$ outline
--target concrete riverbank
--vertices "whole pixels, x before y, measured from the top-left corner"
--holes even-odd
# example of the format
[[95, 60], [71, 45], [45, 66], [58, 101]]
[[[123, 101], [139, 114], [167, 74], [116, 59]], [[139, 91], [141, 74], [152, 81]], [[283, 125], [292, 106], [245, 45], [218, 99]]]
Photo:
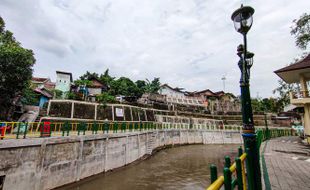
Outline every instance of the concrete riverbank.
[[3, 180], [3, 190], [11, 189], [18, 190], [39, 190], [52, 189], [67, 184], [75, 182], [87, 177], [127, 165], [134, 161], [151, 154], [154, 149], [168, 145], [197, 144], [238, 144], [242, 143], [240, 132], [228, 131], [216, 131], [180, 129], [172, 129], [168, 130], [158, 130], [143, 132], [136, 132], [117, 134], [106, 134], [79, 136], [58, 137], [30, 139], [10, 140], [0, 141], [0, 176]]

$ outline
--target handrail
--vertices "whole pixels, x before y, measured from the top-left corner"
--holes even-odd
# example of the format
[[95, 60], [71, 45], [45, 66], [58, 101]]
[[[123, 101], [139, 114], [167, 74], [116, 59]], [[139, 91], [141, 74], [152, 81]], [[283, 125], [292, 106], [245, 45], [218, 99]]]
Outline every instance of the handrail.
[[[241, 147], [240, 147], [238, 151], [239, 157], [236, 158], [234, 163], [231, 166], [230, 162], [230, 158], [226, 156], [225, 159], [225, 166], [223, 172], [224, 175], [217, 177], [217, 171], [216, 166], [212, 165], [211, 166], [210, 168], [211, 172], [211, 183], [207, 190], [219, 190], [224, 184], [224, 189], [234, 189], [236, 185], [237, 187], [238, 185], [238, 190], [244, 189], [245, 190], [247, 188], [246, 184], [247, 184], [246, 180], [247, 180], [245, 172], [244, 164], [247, 159], [247, 153], [242, 153], [243, 151]], [[262, 142], [271, 138], [273, 138], [283, 136], [289, 136], [294, 135], [291, 129], [270, 129], [268, 128], [262, 129], [261, 128], [256, 131], [257, 144], [258, 148], [259, 149]], [[232, 173], [233, 173], [236, 172], [237, 174], [235, 179], [232, 178]], [[246, 152], [250, 151], [248, 148]], [[253, 180], [255, 179], [250, 179]]]
[[[236, 181], [236, 182], [229, 182], [232, 183], [232, 186], [235, 186], [239, 183], [236, 183], [238, 180], [243, 181], [245, 181], [242, 179], [245, 179], [244, 162], [246, 159], [247, 154], [245, 153], [242, 154], [242, 155], [236, 158], [236, 162], [233, 163], [229, 168], [230, 173], [238, 172], [237, 173], [237, 177], [239, 172], [239, 180], [238, 178], [238, 177], [234, 180], [231, 181]], [[219, 177], [206, 189], [209, 190], [218, 190], [224, 185], [225, 181], [225, 177], [223, 175]], [[240, 160], [241, 166], [241, 171], [237, 171], [237, 160]], [[230, 159], [226, 160], [227, 158], [225, 160], [225, 164], [226, 166], [227, 162], [230, 162]], [[241, 146], [239, 149], [239, 152], [242, 151]], [[223, 168], [226, 169], [224, 168], [228, 169], [228, 167]], [[215, 175], [213, 174], [211, 173], [211, 175]], [[242, 185], [241, 182], [240, 185]], [[240, 178], [241, 176], [241, 180]], [[244, 182], [243, 184], [245, 184]]]
[[31, 137], [42, 137], [42, 135], [46, 135], [43, 137], [56, 136], [61, 136], [78, 135], [82, 132], [83, 135], [91, 132], [91, 134], [97, 134], [99, 130], [107, 133], [111, 132], [116, 133], [121, 132], [141, 130], [168, 129], [193, 129], [213, 131], [228, 131], [241, 132], [241, 127], [233, 125], [223, 125], [220, 123], [196, 124], [175, 123], [165, 122], [152, 122], [144, 121], [146, 122], [130, 121], [119, 121], [93, 122], [85, 121], [87, 122], [67, 121], [57, 121], [49, 122], [51, 120], [48, 120], [48, 124], [46, 124], [46, 129], [44, 129], [44, 122], [8, 122], [0, 121], [0, 139], [12, 139], [14, 138], [19, 139], [22, 135], [22, 138]]

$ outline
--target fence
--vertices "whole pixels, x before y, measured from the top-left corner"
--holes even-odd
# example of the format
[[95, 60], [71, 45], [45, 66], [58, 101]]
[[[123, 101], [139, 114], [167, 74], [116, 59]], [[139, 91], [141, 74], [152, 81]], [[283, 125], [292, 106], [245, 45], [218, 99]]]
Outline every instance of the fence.
[[210, 123], [200, 124], [182, 123], [160, 122], [127, 122], [123, 121], [119, 122], [109, 122], [111, 121], [103, 122], [71, 122], [67, 121], [59, 122], [54, 122], [46, 121], [44, 122], [30, 122], [26, 123], [22, 122], [0, 122], [0, 139], [17, 139], [24, 138], [45, 137], [58, 136], [81, 135], [91, 134], [106, 133], [113, 133], [124, 132], [153, 130], [162, 129], [195, 129], [202, 130], [219, 131], [223, 130], [228, 131], [241, 131], [241, 127], [236, 125], [224, 125], [221, 123]]
[[[249, 149], [247, 149], [244, 154], [241, 146], [238, 150], [238, 157], [235, 158], [235, 162], [231, 165], [230, 157], [226, 156], [225, 161], [223, 172], [223, 176], [218, 177], [217, 172], [217, 168], [214, 164], [210, 166], [211, 178], [210, 176], [211, 185], [206, 190], [219, 190], [223, 185], [225, 190], [229, 190], [237, 188], [239, 190], [243, 190], [247, 189], [247, 183], [251, 183], [247, 180], [246, 176], [245, 161], [247, 160], [247, 156], [249, 152]], [[295, 135], [291, 129], [261, 129], [261, 128], [256, 131], [257, 145], [259, 149], [262, 142], [271, 138], [283, 136], [288, 136]], [[253, 178], [248, 180], [254, 180]]]

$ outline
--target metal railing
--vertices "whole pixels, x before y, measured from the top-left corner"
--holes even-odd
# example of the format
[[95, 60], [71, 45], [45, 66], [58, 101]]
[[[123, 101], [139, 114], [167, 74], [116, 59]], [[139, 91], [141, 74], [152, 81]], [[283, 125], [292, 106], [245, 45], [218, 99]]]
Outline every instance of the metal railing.
[[[210, 166], [211, 178], [210, 176], [211, 185], [206, 190], [219, 190], [224, 186], [224, 190], [229, 190], [233, 189], [237, 187], [239, 190], [243, 190], [247, 189], [247, 180], [245, 163], [247, 159], [247, 156], [250, 150], [248, 148], [244, 154], [241, 146], [238, 150], [238, 157], [235, 158], [235, 162], [231, 165], [230, 157], [226, 156], [225, 159], [225, 163], [222, 176], [218, 177], [217, 172], [217, 168], [214, 164]], [[279, 137], [284, 136], [291, 136], [295, 134], [292, 129], [286, 129], [288, 128], [282, 129], [278, 128], [274, 129], [270, 129], [266, 128], [266, 129], [259, 128], [256, 132], [257, 144], [258, 148], [260, 148], [262, 142], [271, 138]], [[250, 180], [255, 180], [253, 179], [247, 179]]]
[[296, 99], [305, 98], [309, 98], [310, 96], [310, 91], [291, 91], [290, 94], [291, 99]]
[[199, 130], [220, 131], [232, 131], [241, 132], [241, 126], [235, 125], [226, 125], [214, 123], [212, 125], [208, 123], [202, 124], [177, 123], [163, 122], [127, 122], [123, 121], [117, 122], [71, 122], [67, 121], [55, 122], [46, 121], [48, 122], [30, 122], [26, 123], [22, 122], [0, 122], [0, 139], [15, 139], [26, 138], [45, 137], [58, 136], [81, 135], [85, 135], [103, 133], [117, 133], [121, 132], [144, 131], [148, 130], [169, 129], [195, 129]]

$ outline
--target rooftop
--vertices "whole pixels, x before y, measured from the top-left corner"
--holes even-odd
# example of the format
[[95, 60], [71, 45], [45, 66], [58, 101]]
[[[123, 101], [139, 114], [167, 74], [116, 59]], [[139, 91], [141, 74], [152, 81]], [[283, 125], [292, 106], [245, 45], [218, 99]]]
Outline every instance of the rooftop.
[[310, 54], [308, 54], [305, 58], [295, 63], [285, 67], [278, 70], [274, 71], [279, 77], [287, 83], [298, 83], [300, 80], [300, 76], [302, 75], [304, 76], [306, 80], [310, 80]]

